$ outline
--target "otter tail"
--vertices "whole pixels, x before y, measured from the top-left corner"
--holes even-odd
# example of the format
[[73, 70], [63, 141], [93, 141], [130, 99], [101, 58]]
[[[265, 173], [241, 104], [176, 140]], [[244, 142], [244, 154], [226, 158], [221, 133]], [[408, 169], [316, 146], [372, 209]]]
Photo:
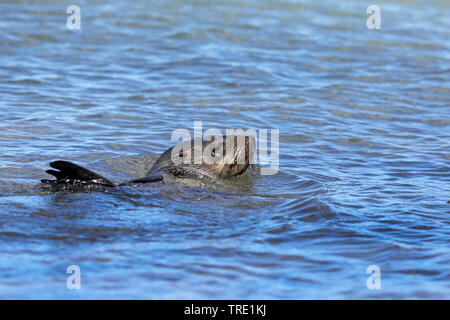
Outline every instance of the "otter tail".
[[119, 186], [127, 186], [137, 184], [142, 184], [154, 182], [163, 181], [163, 176], [161, 175], [150, 175], [152, 176], [148, 176], [141, 178], [136, 179], [119, 184]]
[[88, 188], [96, 186], [105, 187], [115, 187], [116, 185], [112, 182], [106, 178], [87, 169], [73, 163], [66, 161], [59, 160], [59, 161], [50, 162], [50, 166], [55, 169], [60, 171], [52, 170], [46, 170], [47, 173], [54, 176], [57, 180], [51, 180], [45, 179], [41, 180], [42, 183], [50, 185], [56, 187], [63, 187]]

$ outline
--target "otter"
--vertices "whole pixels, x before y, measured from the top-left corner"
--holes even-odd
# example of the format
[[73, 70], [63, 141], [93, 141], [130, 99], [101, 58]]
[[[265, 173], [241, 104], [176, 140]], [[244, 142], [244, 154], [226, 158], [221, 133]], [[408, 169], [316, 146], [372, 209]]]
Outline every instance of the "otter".
[[50, 163], [50, 167], [57, 170], [50, 169], [45, 172], [54, 176], [56, 180], [41, 179], [41, 182], [57, 189], [91, 189], [97, 187], [105, 187], [110, 188], [118, 186], [125, 186], [163, 181], [172, 181], [176, 178], [205, 179], [229, 179], [243, 174], [254, 162], [256, 146], [254, 137], [247, 135], [232, 135], [206, 137], [183, 141], [163, 152], [144, 177], [117, 184], [99, 174], [69, 161], [59, 160]]

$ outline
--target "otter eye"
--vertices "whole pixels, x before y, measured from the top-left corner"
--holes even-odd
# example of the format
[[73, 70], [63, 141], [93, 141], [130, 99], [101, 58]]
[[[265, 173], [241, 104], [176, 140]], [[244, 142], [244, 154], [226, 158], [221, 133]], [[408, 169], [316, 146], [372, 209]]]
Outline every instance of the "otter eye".
[[215, 148], [214, 148], [211, 153], [211, 156], [214, 157], [215, 157]]

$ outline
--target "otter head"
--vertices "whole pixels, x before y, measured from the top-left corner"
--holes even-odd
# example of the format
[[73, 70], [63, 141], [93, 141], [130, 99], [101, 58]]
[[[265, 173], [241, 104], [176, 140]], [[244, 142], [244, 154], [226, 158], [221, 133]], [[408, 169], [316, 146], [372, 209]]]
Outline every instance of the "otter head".
[[167, 172], [178, 177], [194, 178], [199, 179], [206, 177], [228, 179], [239, 175], [245, 172], [249, 166], [255, 163], [256, 144], [255, 138], [249, 135], [243, 135], [235, 134], [233, 135], [204, 137], [181, 142], [163, 153], [154, 165], [149, 174], [153, 174], [156, 172]]

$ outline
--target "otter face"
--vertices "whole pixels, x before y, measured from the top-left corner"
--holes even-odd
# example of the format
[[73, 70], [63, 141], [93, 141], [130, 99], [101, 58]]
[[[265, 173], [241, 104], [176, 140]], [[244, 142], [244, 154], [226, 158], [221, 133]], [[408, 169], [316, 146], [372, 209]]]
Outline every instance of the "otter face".
[[156, 162], [148, 174], [153, 174], [157, 172], [167, 172], [175, 176], [200, 179], [204, 177], [228, 179], [239, 175], [245, 172], [249, 166], [255, 163], [256, 145], [254, 137], [247, 135], [230, 135], [226, 136], [216, 136], [200, 138], [182, 142], [164, 152]]
[[[249, 166], [249, 165], [254, 164], [256, 149], [256, 144], [255, 140], [252, 136], [236, 135], [231, 135], [229, 136], [224, 136], [221, 144], [218, 148], [213, 147], [211, 154], [214, 158], [218, 156], [217, 160], [211, 164], [211, 169], [221, 178], [226, 179], [237, 176], [245, 172]], [[205, 160], [209, 161], [209, 156], [208, 152], [204, 152]]]

